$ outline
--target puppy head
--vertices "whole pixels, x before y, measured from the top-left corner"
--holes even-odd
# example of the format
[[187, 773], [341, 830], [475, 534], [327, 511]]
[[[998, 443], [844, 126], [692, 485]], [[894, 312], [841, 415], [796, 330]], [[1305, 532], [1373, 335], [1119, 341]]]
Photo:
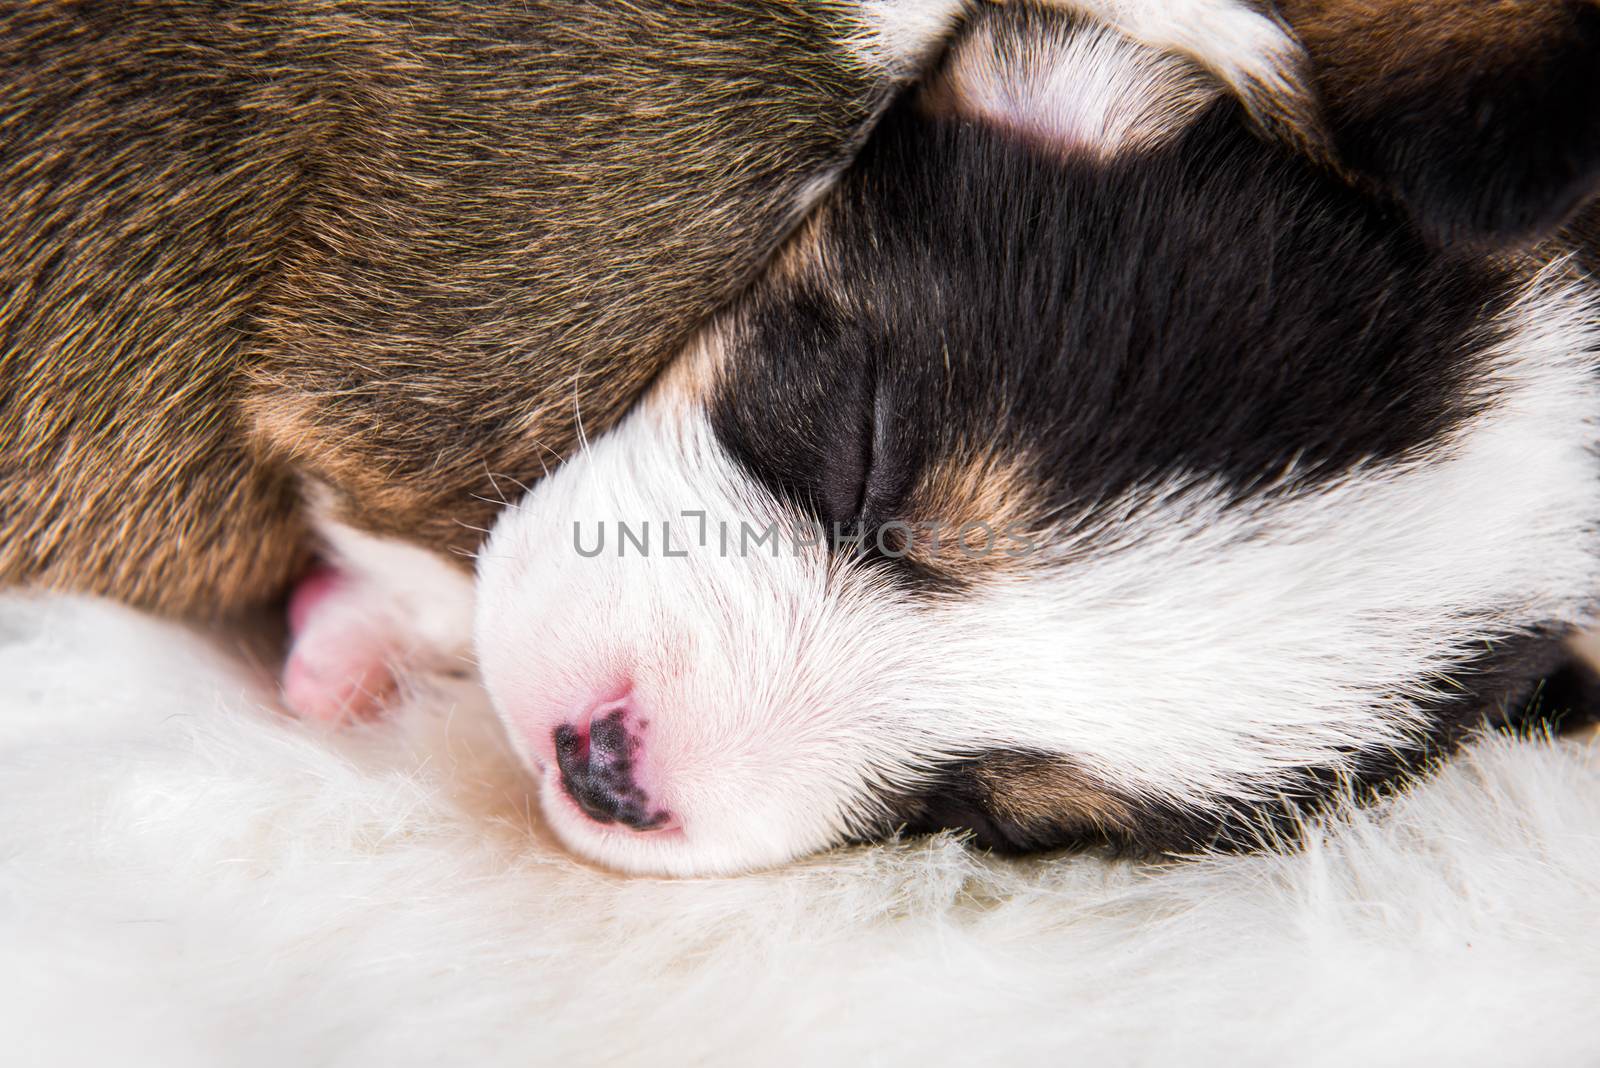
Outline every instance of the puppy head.
[[994, 848], [1030, 851], [1095, 841], [1158, 849], [1248, 843], [1261, 827], [1342, 778], [1382, 775], [1469, 721], [1516, 700], [1561, 630], [1582, 616], [1599, 567], [1591, 535], [1600, 514], [1592, 441], [1594, 309], [1566, 269], [1434, 246], [1395, 223], [1383, 197], [1349, 187], [1313, 160], [1262, 138], [1229, 88], [1194, 64], [1095, 23], [1006, 11], [979, 25], [924, 97], [896, 111], [762, 284], [712, 326], [629, 420], [552, 474], [503, 517], [482, 556], [478, 647], [485, 678], [517, 746], [542, 775], [545, 813], [574, 850], [625, 870], [686, 874], [738, 870], [901, 829], [965, 828]]

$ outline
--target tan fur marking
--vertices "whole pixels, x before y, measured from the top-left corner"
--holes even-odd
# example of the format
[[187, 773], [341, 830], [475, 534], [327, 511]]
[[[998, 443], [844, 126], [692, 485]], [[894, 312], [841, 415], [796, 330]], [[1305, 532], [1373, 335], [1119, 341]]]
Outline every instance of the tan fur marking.
[[661, 375], [651, 392], [652, 402], [661, 416], [682, 419], [701, 412], [716, 386], [717, 380], [728, 358], [728, 347], [722, 328], [713, 326], [701, 332]]
[[989, 806], [997, 815], [1026, 828], [1052, 828], [1081, 827], [1086, 832], [1105, 832], [1132, 827], [1134, 816], [1127, 803], [1101, 789], [1064, 759], [1018, 754], [985, 758], [975, 773], [978, 781], [988, 793]]
[[[958, 457], [935, 465], [921, 475], [905, 509], [917, 533], [907, 556], [912, 562], [967, 580], [1027, 565], [1028, 554], [1023, 536], [1036, 537], [1041, 524], [1035, 504], [1036, 494], [1027, 457], [1002, 455], [976, 447]], [[936, 540], [921, 532], [933, 523], [941, 534]]]

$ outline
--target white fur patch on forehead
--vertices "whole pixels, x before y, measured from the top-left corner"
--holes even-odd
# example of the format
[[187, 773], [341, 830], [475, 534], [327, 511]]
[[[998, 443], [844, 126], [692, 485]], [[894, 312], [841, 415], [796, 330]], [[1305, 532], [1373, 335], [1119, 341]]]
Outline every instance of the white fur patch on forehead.
[[999, 126], [1063, 152], [1103, 157], [1150, 147], [1187, 127], [1219, 93], [1219, 87], [1185, 59], [1145, 47], [1108, 28], [1059, 22], [1021, 24], [990, 19], [960, 44], [937, 83], [930, 88], [929, 104], [947, 107], [964, 117]]
[[[1038, 6], [1089, 17], [1156, 51], [1184, 56], [1222, 81], [1258, 121], [1305, 132], [1315, 127], [1310, 100], [1303, 76], [1304, 53], [1296, 40], [1282, 25], [1246, 0], [1039, 0]], [[909, 77], [921, 71], [956, 30], [961, 20], [984, 6], [976, 0], [860, 0], [855, 11], [860, 30], [851, 38], [851, 49], [864, 64]]]

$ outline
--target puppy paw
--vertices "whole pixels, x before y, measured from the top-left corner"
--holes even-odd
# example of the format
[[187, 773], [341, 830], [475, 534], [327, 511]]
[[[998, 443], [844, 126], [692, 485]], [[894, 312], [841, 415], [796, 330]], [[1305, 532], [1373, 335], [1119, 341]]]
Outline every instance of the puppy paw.
[[301, 579], [291, 593], [287, 612], [291, 641], [282, 676], [282, 697], [289, 710], [304, 718], [332, 722], [369, 719], [383, 712], [407, 677], [427, 673], [459, 674], [468, 666], [473, 605], [471, 575], [447, 559], [416, 546], [354, 529], [313, 509], [313, 521], [323, 544], [323, 563]]
[[333, 722], [376, 717], [396, 688], [395, 668], [402, 658], [405, 640], [388, 619], [381, 595], [364, 589], [359, 577], [321, 565], [298, 583], [291, 595], [288, 612], [291, 643], [282, 678], [283, 699], [291, 711], [302, 718]]

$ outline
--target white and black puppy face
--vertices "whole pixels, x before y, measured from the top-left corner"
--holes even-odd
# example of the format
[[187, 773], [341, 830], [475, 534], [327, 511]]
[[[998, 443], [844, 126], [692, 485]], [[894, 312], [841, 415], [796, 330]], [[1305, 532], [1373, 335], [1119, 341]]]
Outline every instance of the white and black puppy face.
[[502, 519], [482, 559], [478, 646], [485, 677], [513, 738], [542, 778], [546, 816], [572, 849], [623, 870], [681, 874], [734, 871], [901, 829], [970, 828], [981, 844], [1020, 851], [1102, 841], [1150, 849], [1238, 843], [1343, 777], [1380, 778], [1521, 699], [1587, 611], [1600, 574], [1594, 285], [1560, 262], [1442, 250], [1413, 235], [1384, 205], [1254, 131], [1241, 104], [1200, 69], [1090, 22], [1009, 10], [980, 22], [924, 96], [893, 113], [772, 274], [703, 338], [628, 422], [547, 478]]

